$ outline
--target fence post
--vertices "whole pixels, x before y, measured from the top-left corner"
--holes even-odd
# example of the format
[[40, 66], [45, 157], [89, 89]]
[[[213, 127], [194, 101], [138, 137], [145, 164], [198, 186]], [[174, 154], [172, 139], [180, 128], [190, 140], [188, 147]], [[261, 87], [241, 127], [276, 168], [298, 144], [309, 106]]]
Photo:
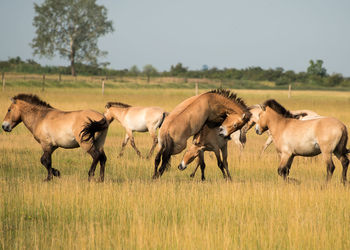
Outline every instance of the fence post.
[[59, 79], [58, 79], [60, 83], [61, 81], [61, 73], [59, 73]]
[[102, 95], [104, 95], [104, 90], [105, 82], [104, 78], [102, 78]]
[[2, 72], [2, 91], [6, 90], [5, 89], [5, 72]]
[[46, 90], [45, 89], [45, 74], [43, 74], [42, 83], [42, 91]]
[[288, 94], [288, 98], [292, 97], [291, 96], [291, 84], [289, 84]]
[[198, 82], [196, 82], [195, 85], [195, 95], [198, 95]]

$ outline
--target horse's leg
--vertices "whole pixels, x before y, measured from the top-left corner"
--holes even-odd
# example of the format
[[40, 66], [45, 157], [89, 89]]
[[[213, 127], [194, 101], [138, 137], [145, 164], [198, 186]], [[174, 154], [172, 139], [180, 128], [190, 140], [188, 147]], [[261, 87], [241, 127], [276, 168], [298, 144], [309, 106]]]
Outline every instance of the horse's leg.
[[127, 131], [128, 135], [129, 134], [131, 146], [133, 147], [139, 157], [141, 157], [141, 153], [140, 152], [136, 146], [134, 140], [134, 138], [132, 134], [132, 131]]
[[262, 150], [260, 154], [260, 156], [262, 156], [264, 152], [273, 141], [272, 137], [269, 133], [269, 136], [264, 145]]
[[127, 132], [124, 139], [124, 140], [122, 144], [122, 146], [121, 150], [119, 154], [120, 157], [123, 155], [125, 147], [127, 144], [129, 140], [129, 136]]
[[100, 181], [102, 182], [104, 181], [105, 165], [105, 164], [107, 160], [107, 158], [103, 149], [102, 148], [101, 153], [99, 158], [100, 164]]
[[322, 152], [322, 148], [321, 150], [323, 159], [326, 164], [327, 172], [326, 180], [327, 182], [331, 180], [333, 173], [335, 169], [335, 167], [332, 158], [332, 153], [327, 150], [323, 151]]
[[200, 158], [197, 159], [197, 164], [194, 170], [190, 175], [191, 178], [194, 178], [197, 170], [198, 170], [198, 169], [200, 165]]
[[153, 153], [154, 150], [158, 142], [158, 139], [155, 131], [149, 130], [150, 132], [150, 134], [152, 138], [153, 144], [146, 158], [149, 159]]
[[339, 159], [341, 161], [343, 169], [342, 174], [342, 181], [345, 186], [347, 179], [347, 173], [349, 162], [349, 160], [346, 154], [342, 155]]
[[215, 149], [214, 152], [217, 160], [217, 164], [220, 169], [222, 173], [224, 178], [226, 178], [226, 174], [224, 169], [223, 162], [222, 163], [219, 149]]
[[49, 181], [52, 180], [53, 176], [60, 177], [60, 172], [56, 169], [52, 168], [52, 158], [51, 156], [53, 152], [56, 148], [50, 147], [43, 147], [43, 150], [44, 152], [40, 160], [42, 164], [43, 165], [44, 165], [48, 172], [48, 175], [45, 181]]
[[286, 154], [287, 153], [282, 153], [281, 155], [280, 164], [278, 170], [278, 174], [284, 178], [285, 181], [286, 179], [289, 174], [290, 169], [294, 158], [294, 155]]
[[158, 150], [158, 152], [155, 158], [154, 164], [155, 168], [154, 166], [154, 172], [153, 179], [157, 178], [159, 176], [158, 171], [158, 167], [160, 163], [161, 159], [161, 156], [164, 149], [163, 146]]
[[93, 180], [97, 163], [99, 162], [101, 154], [95, 147], [92, 147], [91, 149], [87, 151], [91, 156], [93, 159], [90, 169], [88, 173], [88, 179], [89, 181]]
[[221, 149], [223, 161], [223, 165], [226, 171], [227, 176], [229, 180], [232, 180], [228, 167], [227, 157], [228, 155], [227, 148], [227, 144]]
[[165, 154], [164, 150], [162, 153], [162, 163], [160, 168], [159, 169], [159, 176], [163, 176], [162, 175], [167, 167], [168, 163], [169, 165], [169, 159], [170, 161], [171, 154]]
[[205, 181], [205, 168], [206, 166], [204, 160], [204, 153], [205, 152], [201, 151], [200, 150], [199, 155], [198, 157], [201, 170], [201, 180], [204, 181]]

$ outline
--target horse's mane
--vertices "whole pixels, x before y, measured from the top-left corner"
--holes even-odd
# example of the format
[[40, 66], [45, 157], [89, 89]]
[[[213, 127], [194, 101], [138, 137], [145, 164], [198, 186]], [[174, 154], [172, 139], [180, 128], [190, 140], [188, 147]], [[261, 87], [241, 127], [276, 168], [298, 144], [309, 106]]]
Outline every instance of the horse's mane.
[[34, 105], [43, 107], [52, 108], [54, 108], [51, 105], [41, 100], [37, 95], [29, 94], [18, 94], [11, 99], [16, 100], [21, 100]]
[[267, 106], [269, 107], [286, 118], [295, 118], [299, 117], [297, 115], [293, 115], [289, 110], [287, 110], [280, 104], [275, 100], [273, 99], [268, 99], [270, 100], [266, 100], [263, 104], [263, 106]]
[[220, 89], [215, 89], [208, 92], [206, 93], [213, 93], [218, 94], [224, 97], [233, 101], [242, 107], [245, 112], [246, 110], [247, 112], [248, 108], [243, 99], [239, 98], [236, 93], [229, 91], [231, 90], [224, 89], [218, 88]]
[[117, 107], [126, 108], [131, 107], [131, 105], [119, 102], [108, 102], [105, 107], [108, 108], [113, 107]]

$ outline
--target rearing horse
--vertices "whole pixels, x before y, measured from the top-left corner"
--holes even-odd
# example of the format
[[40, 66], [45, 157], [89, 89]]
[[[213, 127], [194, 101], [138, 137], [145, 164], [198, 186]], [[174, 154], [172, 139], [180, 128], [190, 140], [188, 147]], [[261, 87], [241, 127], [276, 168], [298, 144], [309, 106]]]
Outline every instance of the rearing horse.
[[60, 178], [60, 171], [52, 167], [51, 155], [59, 147], [67, 149], [81, 147], [91, 155], [93, 159], [89, 173], [89, 181], [93, 178], [97, 163], [100, 162], [100, 181], [104, 180], [105, 163], [107, 159], [103, 149], [104, 144], [109, 124], [106, 119], [101, 113], [91, 110], [72, 111], [68, 112], [59, 110], [54, 108], [49, 104], [39, 99], [36, 95], [26, 94], [18, 94], [11, 99], [12, 103], [10, 106], [2, 124], [2, 128], [7, 132], [11, 132], [21, 121], [30, 130], [37, 142], [41, 144], [44, 153], [41, 158], [41, 162], [48, 171], [48, 175], [45, 181], [50, 181], [55, 176]]
[[[158, 152], [155, 158], [155, 166], [153, 178], [161, 177], [169, 161], [171, 156], [179, 153], [185, 149], [189, 137], [198, 133], [206, 123], [210, 127], [220, 126], [220, 135], [226, 137], [242, 127], [250, 118], [251, 114], [243, 100], [228, 90], [220, 89], [216, 89], [197, 96], [190, 97], [178, 105], [165, 119], [162, 126], [159, 131], [158, 142]], [[158, 166], [162, 160], [162, 164], [158, 172]]]

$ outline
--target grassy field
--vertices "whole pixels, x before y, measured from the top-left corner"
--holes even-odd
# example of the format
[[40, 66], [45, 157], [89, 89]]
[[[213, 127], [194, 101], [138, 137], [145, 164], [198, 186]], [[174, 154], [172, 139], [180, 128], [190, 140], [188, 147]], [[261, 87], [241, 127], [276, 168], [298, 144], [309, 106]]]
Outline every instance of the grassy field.
[[[160, 180], [150, 180], [153, 173], [153, 160], [139, 159], [129, 144], [122, 158], [117, 158], [125, 132], [117, 122], [113, 122], [110, 127], [105, 146], [105, 150], [108, 158], [104, 183], [87, 182], [87, 173], [92, 159], [80, 149], [68, 150], [58, 149], [53, 156], [53, 166], [61, 171], [62, 177], [49, 183], [42, 182], [48, 172], [40, 163], [41, 148], [22, 123], [10, 133], [0, 132], [0, 249], [237, 249], [350, 249], [350, 188], [340, 184], [341, 164], [335, 159], [336, 169], [332, 181], [325, 186], [326, 168], [319, 157], [310, 159], [296, 158], [293, 164], [290, 176], [299, 180], [301, 185], [286, 184], [277, 174], [278, 157], [272, 144], [263, 157], [259, 159], [259, 152], [268, 135], [258, 136], [252, 131], [248, 132], [247, 144], [242, 157], [238, 157], [238, 148], [229, 142], [229, 166], [233, 179], [230, 183], [223, 179], [212, 154], [206, 154], [207, 167], [206, 172], [207, 181], [201, 183], [199, 172], [194, 180], [188, 177], [195, 164], [182, 172], [176, 169], [182, 154], [172, 158], [172, 166]], [[8, 87], [5, 92], [0, 93], [0, 114], [4, 116], [10, 103], [9, 98], [20, 92], [34, 92], [54, 107], [65, 110], [86, 109], [90, 108], [103, 112], [106, 101], [118, 101], [136, 105], [159, 105], [170, 111], [180, 102], [194, 94], [194, 89], [108, 89], [103, 97], [99, 88], [50, 88], [41, 93], [39, 87]], [[350, 127], [350, 92], [294, 91], [292, 98], [287, 99], [287, 91], [237, 90], [238, 94], [249, 104], [260, 103], [268, 98], [275, 98], [289, 109], [310, 109], [326, 116], [334, 116]], [[152, 144], [148, 134], [139, 133], [134, 140], [144, 156]]]

